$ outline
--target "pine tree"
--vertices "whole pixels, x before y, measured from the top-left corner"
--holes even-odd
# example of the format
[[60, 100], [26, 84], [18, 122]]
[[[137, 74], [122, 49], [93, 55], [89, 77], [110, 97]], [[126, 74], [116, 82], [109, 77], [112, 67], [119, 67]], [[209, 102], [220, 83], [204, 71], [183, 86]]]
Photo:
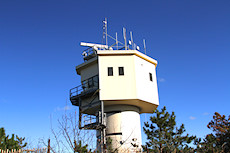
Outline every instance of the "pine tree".
[[207, 126], [209, 129], [213, 131], [213, 133], [209, 134], [201, 141], [201, 139], [197, 139], [196, 142], [197, 148], [197, 152], [208, 152], [217, 153], [221, 152], [226, 153], [230, 153], [230, 115], [227, 119], [225, 115], [221, 115], [218, 113], [216, 111], [213, 117], [213, 120], [210, 121]]
[[16, 135], [16, 140], [15, 138], [15, 134], [12, 134], [11, 138], [10, 139], [8, 134], [6, 137], [5, 129], [4, 128], [0, 128], [0, 149], [4, 150], [7, 149], [20, 149], [26, 146], [28, 144], [23, 142], [25, 139], [26, 138], [21, 138]]
[[189, 147], [189, 143], [190, 143], [197, 137], [193, 136], [189, 136], [188, 134], [184, 135], [185, 129], [184, 124], [182, 124], [178, 129], [176, 126], [176, 120], [175, 122], [176, 117], [173, 111], [170, 115], [170, 113], [166, 111], [166, 107], [163, 107], [161, 111], [157, 110], [154, 112], [153, 116], [150, 117], [150, 122], [152, 123], [146, 122], [144, 124], [144, 128], [143, 126], [144, 131], [147, 136], [147, 140], [146, 145], [143, 146], [144, 151], [150, 152], [161, 153], [166, 153], [170, 152], [174, 153], [179, 152], [185, 152], [189, 153], [189, 152], [193, 151], [193, 148]]
[[79, 140], [78, 144], [76, 140], [74, 140], [74, 145], [75, 145], [74, 149], [74, 153], [90, 153], [91, 151], [87, 149], [88, 145], [86, 144], [87, 145], [82, 145], [82, 142], [80, 141]]

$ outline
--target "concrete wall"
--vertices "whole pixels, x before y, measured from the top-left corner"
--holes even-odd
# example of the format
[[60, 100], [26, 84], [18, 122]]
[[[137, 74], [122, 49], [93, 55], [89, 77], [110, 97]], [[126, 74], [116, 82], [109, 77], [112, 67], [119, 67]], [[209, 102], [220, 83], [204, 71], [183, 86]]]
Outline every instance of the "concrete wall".
[[[100, 85], [99, 83], [100, 93], [100, 99], [103, 100], [110, 100], [131, 99], [136, 99], [136, 89], [134, 63], [134, 55], [130, 56], [120, 56], [113, 55], [109, 56], [100, 56], [98, 57], [99, 71], [99, 79]], [[124, 67], [124, 76], [119, 76], [118, 71], [118, 67]], [[113, 67], [113, 76], [108, 76], [108, 67]]]
[[81, 72], [81, 81], [83, 81], [89, 78], [99, 74], [98, 71], [98, 66], [97, 62], [93, 62], [95, 63], [90, 64], [79, 72]]
[[[121, 113], [121, 122], [122, 140], [124, 144], [123, 144], [122, 148], [125, 149], [129, 148], [130, 150], [134, 150], [139, 148], [140, 149], [142, 144], [141, 133], [140, 117], [139, 113], [135, 111], [125, 111]], [[132, 146], [135, 144], [139, 146], [136, 147]]]
[[[136, 51], [101, 51], [98, 56], [99, 79], [100, 85], [99, 83], [100, 93], [100, 100], [105, 101], [105, 104], [108, 105], [111, 103], [111, 105], [124, 103], [123, 104], [139, 106], [141, 109], [141, 113], [152, 113], [155, 108], [159, 105], [158, 91], [156, 75], [156, 64], [157, 62], [149, 57], [147, 57]], [[118, 67], [124, 67], [124, 76], [119, 76], [118, 71]], [[113, 76], [108, 76], [108, 67], [113, 67]], [[152, 81], [150, 81], [150, 72], [152, 75]]]
[[[158, 91], [156, 75], [156, 69], [155, 65], [137, 56], [136, 55], [134, 59], [135, 67], [136, 85], [137, 95], [137, 99], [149, 102], [154, 104], [159, 105]], [[150, 81], [150, 72], [152, 75], [152, 81]]]
[[[117, 105], [115, 106], [105, 107], [105, 111], [107, 114], [107, 126], [106, 128], [107, 140], [108, 138], [112, 140], [112, 148], [114, 149], [118, 149], [118, 152], [122, 152], [120, 153], [126, 152], [132, 150], [140, 150], [142, 142], [141, 137], [141, 128], [140, 121], [139, 108], [135, 107], [136, 106], [122, 105]], [[139, 145], [135, 147], [134, 148], [134, 144]]]
[[[99, 74], [99, 87], [100, 91], [99, 94], [100, 100], [108, 101], [111, 100], [137, 100], [142, 101], [156, 105], [159, 105], [158, 94], [157, 82], [156, 75], [156, 64], [157, 62], [153, 59], [137, 51], [127, 51], [99, 51], [98, 56], [76, 67], [77, 71], [81, 76], [81, 82], [91, 77]], [[119, 69], [118, 71], [119, 66], [124, 68], [124, 75], [122, 76], [118, 75]], [[108, 76], [108, 67], [113, 67], [113, 76]], [[152, 81], [150, 81], [149, 73], [153, 74], [152, 75]], [[141, 104], [137, 105], [140, 106]]]

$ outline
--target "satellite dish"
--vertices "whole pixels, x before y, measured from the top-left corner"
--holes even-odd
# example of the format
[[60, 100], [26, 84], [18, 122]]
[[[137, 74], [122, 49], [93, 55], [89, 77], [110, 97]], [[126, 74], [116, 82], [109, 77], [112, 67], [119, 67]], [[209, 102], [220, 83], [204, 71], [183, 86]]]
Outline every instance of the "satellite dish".
[[137, 45], [136, 48], [139, 52], [140, 48], [139, 45], [138, 47]]

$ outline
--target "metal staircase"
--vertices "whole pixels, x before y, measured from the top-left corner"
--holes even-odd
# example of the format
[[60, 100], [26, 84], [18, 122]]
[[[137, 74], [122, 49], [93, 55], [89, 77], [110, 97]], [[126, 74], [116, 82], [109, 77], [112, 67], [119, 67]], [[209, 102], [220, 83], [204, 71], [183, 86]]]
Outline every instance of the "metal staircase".
[[[98, 75], [96, 75], [86, 80], [82, 81], [81, 85], [78, 86], [74, 88], [70, 89], [70, 100], [72, 104], [72, 105], [79, 106], [79, 129], [91, 130], [95, 130], [100, 131], [100, 136], [98, 137], [98, 141], [101, 147], [101, 152], [103, 152], [105, 144], [106, 144], [105, 134], [106, 124], [106, 115], [104, 112], [104, 102], [99, 100], [94, 100], [99, 97], [99, 82]], [[84, 100], [86, 99], [91, 102], [86, 104], [82, 104], [83, 99]], [[89, 112], [95, 112], [95, 108], [97, 110], [97, 114], [92, 114]]]

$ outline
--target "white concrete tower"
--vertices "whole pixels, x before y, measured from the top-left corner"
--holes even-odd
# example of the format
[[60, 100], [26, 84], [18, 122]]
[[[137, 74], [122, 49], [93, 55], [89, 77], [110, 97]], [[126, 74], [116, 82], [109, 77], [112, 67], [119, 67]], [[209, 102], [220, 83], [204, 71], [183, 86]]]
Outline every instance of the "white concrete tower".
[[[157, 107], [159, 105], [156, 72], [157, 61], [142, 53], [136, 50], [114, 50], [106, 45], [91, 44], [87, 43], [82, 43], [81, 45], [90, 47], [83, 52], [84, 63], [81, 64], [76, 67], [77, 74], [81, 75], [81, 85], [70, 90], [70, 99], [73, 105], [79, 106], [79, 111], [81, 112], [80, 119], [81, 120], [80, 127], [86, 129], [93, 129], [98, 130], [97, 135], [99, 140], [103, 139], [101, 133], [105, 132], [105, 136], [107, 143], [107, 149], [111, 148], [115, 149], [119, 152], [131, 152], [140, 151], [142, 143], [140, 119], [140, 113], [152, 113]], [[97, 121], [88, 123], [82, 119], [82, 114], [92, 115], [97, 117]], [[101, 112], [106, 114], [106, 118], [104, 115], [99, 116]], [[104, 121], [100, 119], [104, 117]], [[102, 143], [100, 140], [98, 144]]]

